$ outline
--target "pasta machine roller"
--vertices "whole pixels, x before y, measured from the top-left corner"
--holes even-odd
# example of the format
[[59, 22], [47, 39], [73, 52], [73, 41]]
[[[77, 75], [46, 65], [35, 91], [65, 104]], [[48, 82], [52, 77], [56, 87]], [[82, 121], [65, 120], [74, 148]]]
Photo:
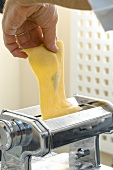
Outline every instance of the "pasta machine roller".
[[102, 166], [100, 166], [99, 143], [99, 135], [103, 133], [112, 133], [113, 129], [113, 104], [105, 100], [102, 100], [79, 95], [75, 95], [75, 96], [69, 99], [71, 103], [72, 102], [81, 107], [81, 110], [75, 113], [43, 121], [40, 115], [40, 106], [35, 106], [28, 108], [15, 111], [7, 110], [3, 110], [1, 114], [0, 121], [0, 132], [1, 140], [0, 144], [1, 154], [1, 170], [31, 170], [31, 160], [32, 156], [43, 157], [52, 151], [56, 149], [65, 145], [70, 145], [69, 158], [69, 164], [70, 170], [89, 169], [102, 169]]

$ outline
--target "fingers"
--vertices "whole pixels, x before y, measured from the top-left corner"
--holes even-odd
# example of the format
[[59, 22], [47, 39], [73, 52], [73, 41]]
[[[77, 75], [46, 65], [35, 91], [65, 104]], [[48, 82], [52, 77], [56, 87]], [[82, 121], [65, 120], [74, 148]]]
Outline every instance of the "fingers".
[[18, 28], [19, 27], [23, 24], [26, 19], [26, 17], [23, 13], [23, 15], [21, 15], [23, 11], [19, 5], [15, 2], [14, 4], [13, 1], [9, 1], [7, 0], [6, 4], [5, 5], [3, 18], [2, 23], [3, 33], [4, 43], [7, 48], [12, 54], [14, 57], [27, 58], [27, 55], [25, 53], [21, 52], [21, 48], [19, 47], [17, 41], [16, 43], [15, 35]]
[[58, 48], [56, 44], [56, 30], [54, 29], [43, 29], [44, 39], [44, 43], [46, 48], [53, 52], [57, 52], [58, 50]]
[[3, 36], [4, 38], [5, 36], [4, 41], [5, 45], [10, 52], [11, 52], [14, 57], [27, 58], [27, 55], [23, 52], [20, 51], [23, 50], [19, 47], [15, 40], [15, 36], [9, 35], [8, 35], [4, 33]]
[[30, 48], [38, 46], [43, 43], [43, 39], [42, 32], [41, 28], [38, 26], [37, 27], [33, 29], [30, 31], [24, 33], [24, 31], [22, 35], [21, 34], [16, 36], [17, 44], [23, 49]]
[[16, 50], [15, 48], [13, 52], [12, 50], [12, 55], [15, 57], [23, 58], [26, 59], [28, 57], [27, 54], [21, 51], [22, 49], [21, 48], [17, 48]]
[[23, 24], [26, 19], [26, 15], [24, 15], [26, 10], [25, 7], [23, 8], [20, 6], [19, 6], [17, 2], [13, 3], [11, 0], [7, 0], [5, 4], [4, 10], [2, 23], [3, 31], [7, 34], [11, 35], [15, 35], [16, 34], [16, 30]]
[[[33, 12], [34, 7], [27, 7], [29, 8], [18, 6], [18, 8], [14, 2], [15, 6], [14, 7], [12, 3], [12, 7], [10, 11], [8, 9], [6, 4], [6, 7], [2, 23], [3, 29], [3, 33], [4, 41], [5, 45], [12, 54], [14, 57], [27, 58], [27, 55], [23, 52], [20, 51], [24, 48], [28, 48], [35, 47], [41, 44], [42, 42], [42, 33], [40, 29], [39, 29], [35, 23], [29, 23], [32, 21], [26, 21], [27, 18], [26, 15], [30, 15], [31, 11]], [[27, 32], [27, 34], [17, 37], [15, 37], [15, 34], [18, 34], [23, 32]], [[24, 14], [22, 13], [24, 10]], [[31, 30], [31, 34], [30, 32]], [[18, 10], [19, 9], [21, 10]], [[30, 10], [31, 9], [33, 10]]]
[[4, 42], [6, 47], [7, 47], [14, 57], [27, 58], [27, 55], [23, 52], [20, 51], [23, 49], [30, 48], [38, 46], [42, 44], [43, 43], [43, 39], [42, 32], [39, 26], [34, 29], [28, 32], [19, 35], [19, 34], [16, 36], [8, 35], [4, 33]]
[[30, 19], [32, 20], [39, 25], [40, 25], [40, 26], [42, 30], [44, 40], [43, 38], [43, 40], [46, 47], [48, 49], [53, 52], [57, 52], [58, 48], [56, 45], [56, 25], [58, 20], [58, 16], [57, 11], [54, 5], [46, 4], [45, 4], [39, 8], [38, 12], [34, 13]]
[[[25, 48], [30, 48], [38, 46], [43, 43], [44, 43], [46, 48], [53, 52], [57, 52], [58, 48], [56, 45], [56, 26], [58, 18], [57, 12], [55, 7], [54, 5], [46, 4], [39, 6], [41, 5], [34, 6], [36, 5], [25, 6], [19, 5], [16, 0], [15, 3], [9, 4], [7, 2], [11, 2], [11, 0], [7, 0], [5, 8], [4, 12], [2, 25], [3, 27], [4, 41], [5, 45], [9, 50], [12, 54], [13, 56], [18, 57], [25, 58], [28, 56], [24, 53], [20, 51]], [[17, 34], [16, 38], [15, 34]]]
[[[58, 17], [57, 12], [55, 6], [54, 9], [52, 16], [49, 21], [44, 27], [45, 28], [42, 27], [44, 39], [44, 43], [47, 49], [48, 49], [53, 52], [57, 52], [58, 50], [58, 48], [56, 44], [56, 38], [57, 40], [56, 35], [56, 26], [58, 19]], [[52, 14], [52, 9], [51, 12]]]

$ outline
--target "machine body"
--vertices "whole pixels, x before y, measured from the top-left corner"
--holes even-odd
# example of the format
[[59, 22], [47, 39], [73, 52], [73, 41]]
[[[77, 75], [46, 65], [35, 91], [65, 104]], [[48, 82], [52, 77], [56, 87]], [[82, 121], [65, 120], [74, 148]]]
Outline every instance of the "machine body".
[[0, 147], [2, 152], [1, 163], [1, 170], [31, 170], [31, 156], [43, 157], [55, 149], [70, 144], [69, 160], [69, 164], [70, 170], [78, 169], [99, 169], [103, 166], [100, 167], [99, 142], [99, 135], [103, 133], [112, 133], [113, 129], [113, 106], [110, 102], [103, 100], [96, 99], [78, 95], [76, 95], [69, 100], [82, 108], [79, 112], [64, 116], [43, 121], [40, 115], [40, 106], [36, 106], [29, 108], [16, 111], [3, 110], [1, 114], [0, 121], [0, 125], [1, 145]]

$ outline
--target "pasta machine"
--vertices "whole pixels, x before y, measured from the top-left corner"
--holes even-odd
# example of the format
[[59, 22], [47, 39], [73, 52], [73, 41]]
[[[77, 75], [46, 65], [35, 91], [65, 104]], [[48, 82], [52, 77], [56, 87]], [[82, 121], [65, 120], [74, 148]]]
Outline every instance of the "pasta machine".
[[113, 133], [113, 104], [105, 100], [102, 100], [79, 95], [75, 95], [75, 96], [69, 99], [70, 101], [81, 107], [81, 110], [76, 113], [71, 114], [56, 118], [50, 119], [43, 121], [40, 115], [40, 106], [35, 106], [28, 108], [20, 110], [15, 111], [7, 110], [3, 110], [1, 114], [0, 121], [0, 133], [1, 139], [0, 143], [1, 155], [1, 170], [32, 170], [31, 160], [32, 156], [38, 157], [45, 157], [51, 152], [58, 148], [66, 145], [70, 145], [69, 154], [69, 169], [72, 170], [94, 169], [103, 170], [108, 169], [106, 170], [111, 170], [112, 168], [105, 167], [104, 165], [100, 165], [99, 144], [99, 135], [103, 133]]

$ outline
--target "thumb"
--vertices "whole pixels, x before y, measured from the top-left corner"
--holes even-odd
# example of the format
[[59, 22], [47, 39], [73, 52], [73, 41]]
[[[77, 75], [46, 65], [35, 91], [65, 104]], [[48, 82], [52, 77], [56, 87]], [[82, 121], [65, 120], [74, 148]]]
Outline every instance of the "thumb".
[[47, 49], [53, 52], [57, 52], [58, 50], [58, 48], [56, 44], [56, 26], [52, 26], [54, 27], [43, 29], [43, 31], [42, 29], [44, 38], [43, 41], [44, 39], [44, 44]]
[[46, 48], [53, 52], [57, 52], [58, 50], [58, 48], [56, 44], [56, 26], [58, 19], [57, 9], [56, 9], [55, 5], [47, 4], [47, 3], [43, 5], [45, 6], [42, 6], [41, 10], [39, 11], [43, 14], [38, 16], [41, 16], [39, 21], [39, 17], [38, 19], [38, 23], [40, 21], [40, 23], [39, 23], [41, 27], [43, 35], [43, 40]]

